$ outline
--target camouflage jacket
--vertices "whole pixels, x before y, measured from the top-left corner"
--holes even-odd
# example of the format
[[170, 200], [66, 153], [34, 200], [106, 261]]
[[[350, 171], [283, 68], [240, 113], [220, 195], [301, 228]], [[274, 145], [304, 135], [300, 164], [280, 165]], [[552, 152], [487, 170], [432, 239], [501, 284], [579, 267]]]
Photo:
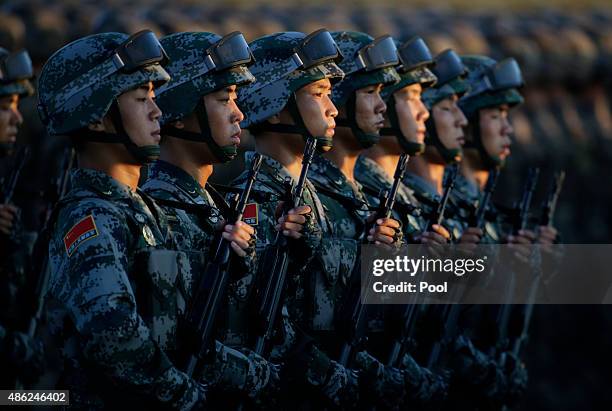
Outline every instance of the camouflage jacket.
[[[166, 215], [170, 230], [175, 238], [178, 249], [187, 255], [190, 262], [191, 272], [189, 277], [192, 283], [189, 289], [196, 287], [206, 267], [206, 262], [210, 255], [210, 249], [218, 239], [216, 226], [222, 221], [222, 216], [211, 196], [194, 178], [182, 169], [162, 160], [160, 160], [148, 167], [146, 180], [142, 185], [142, 189], [158, 203]], [[204, 371], [207, 384], [219, 391], [240, 391], [255, 399], [266, 386], [269, 380], [265, 360], [253, 353], [237, 351], [246, 345], [247, 329], [246, 301], [247, 291], [251, 282], [255, 256], [253, 252], [242, 259], [232, 252], [231, 266], [233, 269], [232, 280], [228, 287], [227, 302], [219, 313], [217, 337], [221, 342], [216, 344], [216, 361], [208, 365]], [[180, 209], [176, 203], [164, 203], [164, 201], [203, 206], [199, 208]], [[190, 293], [186, 300], [192, 299]]]
[[[271, 359], [286, 362], [285, 370], [288, 375], [287, 381], [293, 381], [292, 376], [299, 375], [298, 381], [304, 378], [308, 385], [299, 385], [292, 402], [303, 403], [313, 400], [312, 389], [337, 405], [355, 401], [356, 375], [329, 358], [323, 351], [328, 352], [320, 333], [328, 333], [333, 326], [334, 303], [329, 286], [331, 279], [336, 279], [340, 270], [337, 247], [330, 236], [331, 223], [312, 183], [307, 179], [301, 204], [310, 206], [312, 210], [303, 230], [303, 237], [297, 241], [290, 240], [290, 261], [287, 273], [284, 304], [282, 309], [279, 334], [271, 353]], [[293, 180], [285, 168], [271, 157], [264, 156], [257, 180], [254, 185], [251, 198], [253, 202], [248, 207], [256, 212], [249, 214], [251, 224], [257, 228], [257, 253], [260, 257], [258, 264], [262, 264], [266, 247], [274, 243], [277, 234], [275, 212], [286, 191], [285, 180]], [[239, 187], [243, 185], [246, 177], [245, 172], [232, 183]], [[247, 164], [252, 161], [253, 153], [248, 151], [245, 155]]]
[[[411, 172], [407, 172], [403, 181], [406, 186], [413, 190], [415, 196], [419, 202], [426, 222], [428, 221], [428, 217], [432, 214], [441, 198], [434, 187], [421, 177]], [[442, 224], [449, 232], [451, 235], [451, 242], [457, 242], [461, 236], [464, 228], [454, 215], [451, 214], [448, 204]]]
[[58, 204], [51, 219], [53, 228], [49, 246], [50, 272], [49, 295], [66, 310], [64, 355], [65, 363], [62, 385], [70, 389], [72, 405], [93, 409], [107, 408], [119, 400], [123, 406], [127, 404], [156, 408], [162, 405], [176, 409], [188, 409], [203, 401], [205, 394], [204, 387], [175, 367], [170, 359], [176, 347], [176, 329], [178, 312], [183, 309], [189, 289], [189, 262], [184, 254], [176, 251], [168, 231], [165, 217], [149, 198], [99, 171], [91, 169], [76, 169], [71, 174], [71, 190]]
[[[362, 186], [365, 195], [369, 204], [373, 206], [379, 206], [379, 200], [378, 193], [383, 189], [391, 189], [393, 182], [393, 178], [387, 175], [383, 169], [373, 160], [365, 156], [360, 156], [355, 167], [355, 177]], [[419, 203], [414, 195], [413, 191], [402, 182], [399, 187], [393, 214], [394, 218], [401, 222], [404, 231], [404, 235], [407, 239], [414, 240], [414, 237], [422, 232], [425, 228], [426, 220], [421, 216], [419, 208], [412, 210], [411, 207], [418, 207]]]

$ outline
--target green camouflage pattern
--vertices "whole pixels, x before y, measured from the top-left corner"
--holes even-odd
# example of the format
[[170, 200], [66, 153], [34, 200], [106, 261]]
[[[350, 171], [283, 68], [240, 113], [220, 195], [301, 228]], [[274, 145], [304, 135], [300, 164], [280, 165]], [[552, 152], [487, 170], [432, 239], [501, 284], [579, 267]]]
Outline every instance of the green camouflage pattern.
[[[468, 92], [462, 97], [459, 103], [461, 109], [468, 119], [473, 119], [480, 109], [500, 106], [504, 104], [511, 106], [522, 104], [524, 100], [518, 90], [514, 88], [493, 92], [489, 91], [475, 95]], [[471, 55], [461, 56], [462, 63], [469, 69], [466, 80], [472, 89], [483, 81], [483, 77], [487, 69], [494, 66], [497, 62], [495, 60], [485, 56]]]
[[157, 103], [163, 113], [161, 123], [166, 124], [180, 119], [192, 113], [202, 96], [231, 85], [240, 86], [254, 82], [255, 78], [245, 66], [240, 66], [218, 72], [212, 70], [202, 75], [202, 71], [206, 68], [205, 62], [206, 50], [222, 38], [216, 34], [205, 32], [185, 32], [173, 34], [163, 37], [160, 41], [170, 60], [165, 67], [172, 79], [157, 90]]
[[385, 86], [396, 84], [400, 79], [399, 75], [393, 67], [389, 67], [368, 72], [363, 71], [359, 72], [354, 72], [357, 68], [356, 60], [358, 51], [372, 42], [374, 38], [364, 33], [347, 31], [341, 31], [337, 32], [333, 32], [332, 36], [338, 45], [344, 57], [339, 66], [344, 72], [352, 74], [346, 76], [343, 80], [333, 87], [332, 94], [332, 100], [337, 107], [342, 107], [356, 90], [376, 84], [382, 84]]
[[38, 112], [50, 135], [62, 135], [82, 128], [102, 119], [118, 96], [126, 92], [150, 81], [158, 86], [170, 80], [168, 73], [158, 63], [143, 67], [129, 74], [119, 71], [105, 77], [105, 67], [108, 68], [109, 60], [115, 49], [128, 39], [129, 35], [121, 33], [103, 33], [88, 36], [72, 42], [55, 52], [44, 65], [39, 81], [39, 99]]
[[[365, 192], [365, 188], [369, 188], [371, 192], [379, 192], [382, 190], [390, 190], [393, 183], [393, 178], [385, 173], [382, 167], [377, 164], [374, 160], [362, 155], [358, 160], [354, 171], [356, 179], [363, 187], [367, 202], [373, 207], [379, 207], [379, 196]], [[415, 196], [413, 191], [402, 182], [400, 182], [395, 202], [397, 202], [393, 212], [393, 217], [401, 222], [403, 231], [404, 237], [412, 241], [426, 228], [426, 221], [416, 209], [414, 213], [408, 213], [401, 209], [404, 206], [411, 206], [418, 207], [419, 203]]]
[[[71, 190], [59, 203], [49, 245], [50, 267], [49, 295], [66, 311], [64, 338], [65, 372], [66, 388], [71, 389], [71, 405], [94, 409], [105, 408], [117, 400], [117, 386], [122, 389], [121, 404], [129, 404], [131, 400], [141, 405], [151, 402], [179, 409], [188, 408], [205, 399], [205, 388], [176, 368], [169, 359], [176, 348], [176, 329], [178, 316], [185, 308], [184, 292], [190, 288], [189, 262], [184, 253], [174, 251], [163, 213], [157, 207], [149, 208], [152, 201], [102, 172], [90, 169], [76, 169], [71, 174]], [[72, 245], [67, 240], [80, 233], [76, 228], [89, 220], [88, 231], [76, 238]]]
[[256, 62], [249, 68], [258, 81], [248, 86], [242, 87], [239, 93], [239, 105], [244, 112], [246, 117], [240, 126], [244, 128], [260, 123], [281, 111], [286, 105], [291, 95], [305, 85], [328, 77], [333, 83], [343, 78], [344, 74], [337, 64], [330, 61], [311, 67], [306, 70], [298, 69], [287, 73], [287, 63], [291, 61], [291, 57], [294, 53], [294, 49], [307, 36], [303, 33], [297, 32], [281, 32], [258, 38], [249, 44]]

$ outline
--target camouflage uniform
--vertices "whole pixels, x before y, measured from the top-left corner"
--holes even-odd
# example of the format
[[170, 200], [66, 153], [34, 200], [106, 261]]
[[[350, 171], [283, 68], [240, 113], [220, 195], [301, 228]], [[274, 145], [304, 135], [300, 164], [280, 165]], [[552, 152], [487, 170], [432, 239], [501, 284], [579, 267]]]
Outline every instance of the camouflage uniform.
[[[344, 391], [356, 390], [357, 382], [356, 375], [329, 358], [324, 352], [330, 352], [328, 344], [333, 340], [333, 317], [335, 301], [329, 287], [338, 283], [340, 276], [352, 267], [351, 255], [343, 257], [343, 250], [331, 236], [332, 221], [327, 217], [325, 209], [313, 184], [307, 180], [301, 204], [311, 206], [312, 212], [302, 231], [303, 238], [289, 242], [291, 249], [284, 304], [276, 343], [271, 352], [271, 360], [289, 364], [283, 371], [289, 374], [304, 373], [307, 383], [338, 405], [346, 406], [346, 400], [356, 397], [356, 392], [350, 394]], [[261, 255], [267, 247], [273, 243], [276, 236], [275, 212], [278, 202], [285, 194], [285, 182], [290, 176], [280, 163], [268, 156], [264, 156], [258, 178], [253, 187], [252, 199], [257, 205], [257, 217], [253, 224], [257, 231], [256, 254]], [[242, 186], [246, 177], [244, 173], [233, 182], [234, 186]], [[300, 401], [312, 400], [307, 391], [299, 393]], [[247, 165], [252, 161], [253, 152], [247, 152], [245, 156]], [[302, 364], [299, 369], [291, 369], [298, 363]], [[313, 337], [317, 345], [310, 343]]]
[[[394, 218], [401, 222], [405, 238], [410, 241], [414, 241], [416, 236], [426, 229], [426, 222], [419, 209], [419, 203], [415, 196], [413, 191], [401, 182], [397, 194], [395, 207], [393, 213]], [[357, 180], [362, 186], [368, 204], [377, 207], [379, 202], [378, 191], [391, 189], [393, 183], [393, 179], [385, 173], [381, 166], [377, 164], [374, 160], [364, 156], [360, 156], [355, 167], [355, 176]]]
[[[142, 186], [143, 191], [156, 200], [168, 200], [190, 205], [200, 205], [200, 210], [186, 210], [162, 204], [161, 207], [167, 217], [169, 228], [175, 239], [177, 247], [189, 257], [191, 270], [188, 279], [189, 285], [186, 299], [190, 302], [192, 286], [197, 283], [197, 279], [204, 271], [212, 243], [215, 238], [216, 227], [222, 220], [220, 213], [208, 192], [184, 170], [164, 161], [159, 160], [148, 169], [147, 179]], [[233, 275], [236, 280], [229, 286], [228, 302], [220, 324], [222, 328], [218, 332], [218, 339], [226, 345], [216, 342], [216, 362], [208, 366], [205, 372], [207, 384], [220, 391], [245, 391], [248, 396], [256, 397], [269, 381], [269, 371], [264, 360], [253, 353], [242, 353], [236, 350], [246, 345], [247, 315], [245, 311], [247, 295], [251, 282], [251, 271], [255, 264], [255, 253], [251, 254], [244, 258], [235, 258], [233, 266], [236, 271], [249, 274], [241, 276]]]
[[[62, 383], [71, 390], [73, 404], [89, 408], [104, 408], [119, 398], [123, 405], [129, 398], [140, 403], [145, 399], [136, 394], [148, 396], [175, 408], [188, 408], [204, 398], [205, 388], [172, 365], [170, 358], [177, 347], [176, 332], [178, 313], [185, 308], [185, 294], [190, 291], [189, 262], [184, 253], [173, 251], [172, 239], [167, 229], [165, 217], [152, 201], [101, 172], [88, 169], [78, 169], [71, 173], [71, 190], [59, 204], [49, 251], [51, 274], [48, 294], [63, 304], [68, 313], [64, 352], [66, 363]], [[126, 390], [118, 398], [116, 390]]]

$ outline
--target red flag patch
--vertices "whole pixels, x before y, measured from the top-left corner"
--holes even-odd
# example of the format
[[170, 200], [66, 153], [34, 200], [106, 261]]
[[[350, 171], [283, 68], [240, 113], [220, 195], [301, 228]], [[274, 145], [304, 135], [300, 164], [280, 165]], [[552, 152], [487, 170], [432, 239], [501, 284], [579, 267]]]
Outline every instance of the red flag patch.
[[74, 225], [64, 237], [64, 243], [67, 254], [71, 256], [75, 249], [83, 242], [98, 235], [98, 231], [92, 215], [87, 216]]
[[250, 203], [245, 206], [245, 209], [243, 215], [243, 221], [248, 224], [252, 226], [256, 226], [258, 223], [258, 204], [256, 203]]

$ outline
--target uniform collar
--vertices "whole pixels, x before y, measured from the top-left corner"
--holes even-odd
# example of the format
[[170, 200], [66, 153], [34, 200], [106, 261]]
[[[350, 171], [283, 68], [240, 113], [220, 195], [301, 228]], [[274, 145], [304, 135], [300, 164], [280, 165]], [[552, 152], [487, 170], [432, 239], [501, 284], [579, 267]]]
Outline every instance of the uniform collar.
[[320, 155], [315, 157], [311, 167], [313, 172], [310, 176], [312, 180], [340, 194], [347, 195], [358, 200], [365, 202], [365, 198], [363, 197], [361, 184], [357, 181], [353, 182], [349, 181], [337, 166], [332, 161]]
[[423, 178], [411, 172], [407, 172], [404, 178], [404, 182], [408, 187], [412, 189], [417, 193], [423, 196], [437, 201], [440, 197], [435, 187]]
[[128, 185], [124, 184], [113, 178], [105, 172], [98, 170], [86, 168], [78, 168], [71, 171], [71, 185], [72, 189], [86, 188], [110, 199], [132, 198], [135, 194]]
[[148, 179], [160, 180], [177, 187], [194, 200], [200, 197], [205, 200], [208, 197], [201, 185], [188, 173], [183, 169], [163, 160], [158, 160], [150, 166]]

